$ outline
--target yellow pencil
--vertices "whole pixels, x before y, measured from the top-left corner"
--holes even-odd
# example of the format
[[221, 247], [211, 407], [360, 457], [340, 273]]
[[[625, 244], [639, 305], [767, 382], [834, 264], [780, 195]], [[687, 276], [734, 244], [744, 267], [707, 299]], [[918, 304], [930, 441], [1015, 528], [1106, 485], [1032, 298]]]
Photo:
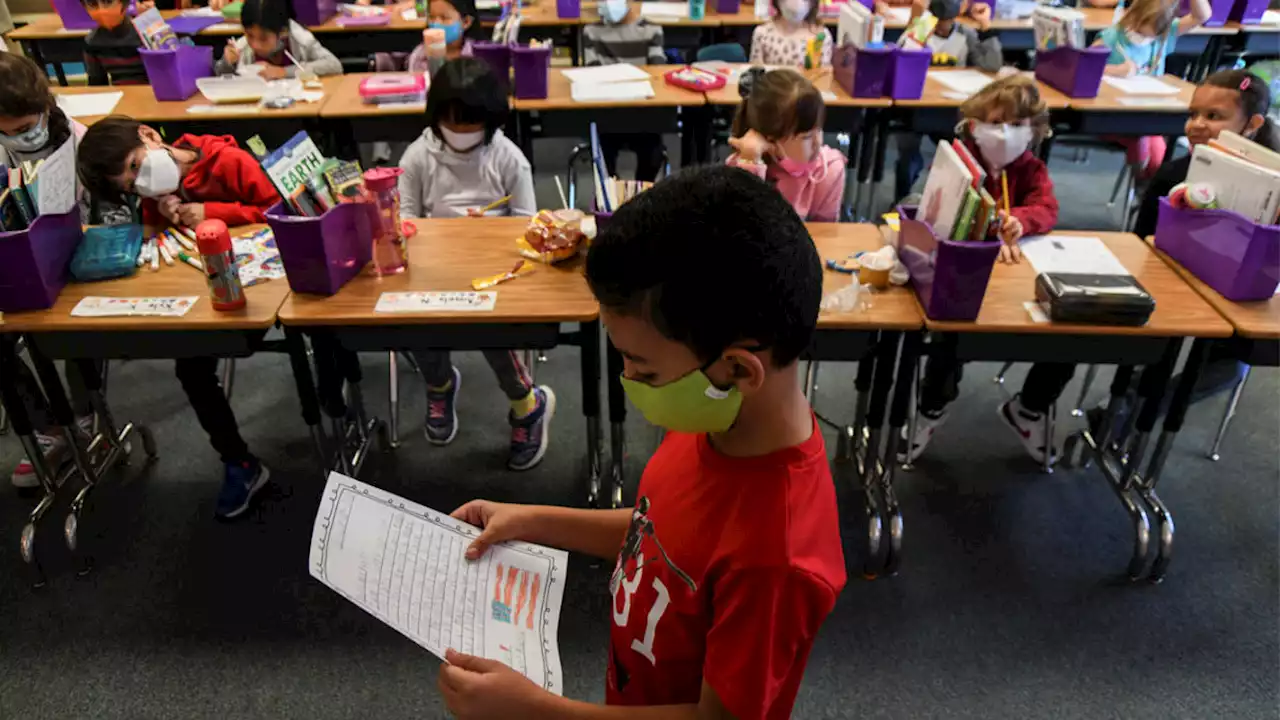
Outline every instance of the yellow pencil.
[[1006, 215], [1008, 215], [1010, 210], [1007, 177], [1007, 173], [1002, 169], [1001, 179], [1002, 187], [1002, 201]]
[[513, 197], [509, 195], [498, 199], [487, 205], [477, 211], [478, 214], [484, 214], [505, 204]]

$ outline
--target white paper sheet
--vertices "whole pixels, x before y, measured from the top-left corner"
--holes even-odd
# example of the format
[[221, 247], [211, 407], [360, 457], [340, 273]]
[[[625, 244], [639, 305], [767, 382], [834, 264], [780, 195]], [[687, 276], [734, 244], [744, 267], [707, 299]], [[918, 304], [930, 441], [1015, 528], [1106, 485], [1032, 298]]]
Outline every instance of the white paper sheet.
[[491, 547], [478, 561], [467, 561], [463, 553], [480, 530], [448, 516], [337, 473], [330, 473], [313, 527], [308, 566], [313, 577], [443, 660], [446, 648], [501, 661], [550, 692], [563, 694], [557, 632], [567, 567], [567, 552], [526, 543], [508, 542]]
[[1126, 96], [1118, 98], [1119, 105], [1131, 107], [1148, 107], [1185, 108], [1185, 105], [1175, 97], [1167, 96]]
[[560, 70], [562, 74], [574, 84], [597, 84], [642, 81], [647, 81], [651, 78], [647, 72], [633, 65], [626, 63], [620, 63], [609, 65]]
[[82, 299], [71, 311], [71, 316], [80, 317], [153, 316], [176, 317], [184, 316], [199, 299], [199, 296], [157, 297], [137, 297], [123, 298], [91, 296]]
[[650, 19], [665, 18], [687, 19], [689, 15], [688, 3], [679, 2], [641, 2], [640, 7], [640, 13], [641, 17]]
[[239, 23], [226, 22], [222, 23], [219, 23], [212, 25], [205, 29], [205, 31], [229, 31], [238, 32], [243, 30], [242, 26]]
[[1118, 77], [1107, 76], [1102, 79], [1121, 92], [1133, 95], [1163, 95], [1176, 94], [1180, 91], [1176, 88], [1167, 84], [1156, 78], [1148, 76]]
[[495, 308], [497, 291], [462, 291], [446, 292], [433, 291], [429, 292], [385, 292], [380, 295], [375, 307], [375, 312], [394, 313], [460, 312], [491, 312]]
[[181, 17], [216, 17], [221, 18], [222, 16], [221, 12], [207, 7], [183, 10], [180, 14]]
[[654, 97], [655, 93], [651, 83], [647, 80], [637, 82], [618, 82], [601, 84], [587, 83], [575, 83], [571, 85], [571, 97], [576, 102], [610, 102], [640, 100]]
[[1259, 24], [1266, 25], [1280, 25], [1280, 10], [1265, 10]]
[[36, 176], [37, 207], [39, 214], [60, 214], [69, 212], [76, 206], [77, 190], [74, 147], [73, 140], [68, 139], [63, 145], [40, 164]]
[[123, 96], [123, 91], [81, 94], [57, 94], [56, 99], [57, 105], [68, 116], [73, 118], [111, 114]]
[[904, 7], [888, 7], [884, 14], [885, 21], [887, 25], [897, 25], [904, 26], [910, 21], [910, 8]]
[[1038, 273], [1069, 273], [1115, 275], [1126, 275], [1130, 274], [1100, 238], [1091, 236], [1046, 235], [1029, 237], [1021, 241], [1020, 246], [1023, 254]]
[[992, 78], [980, 72], [971, 70], [960, 70], [956, 71], [931, 72], [927, 75], [957, 93], [964, 93], [966, 98], [984, 88], [992, 82]]

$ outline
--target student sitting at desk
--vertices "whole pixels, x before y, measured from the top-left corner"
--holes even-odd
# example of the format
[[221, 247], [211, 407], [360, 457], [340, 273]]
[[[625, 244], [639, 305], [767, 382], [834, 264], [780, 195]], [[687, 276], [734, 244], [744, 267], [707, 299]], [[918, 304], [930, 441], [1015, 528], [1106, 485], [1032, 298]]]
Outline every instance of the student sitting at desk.
[[[602, 23], [584, 26], [582, 31], [584, 65], [591, 66], [629, 63], [634, 65], [661, 64], [665, 62], [663, 28], [641, 18], [637, 7], [624, 0], [602, 0], [598, 5]], [[637, 159], [635, 180], [653, 182], [662, 168], [664, 148], [662, 136], [658, 132], [640, 133], [615, 133], [602, 131], [599, 135], [602, 153], [610, 176], [617, 176], [616, 164], [619, 151], [625, 148], [635, 152]]]
[[[402, 217], [481, 217], [480, 209], [498, 204], [486, 214], [530, 216], [537, 212], [531, 166], [519, 148], [501, 132], [510, 111], [505, 85], [493, 74], [486, 62], [473, 58], [450, 60], [438, 71], [427, 94], [425, 131], [406, 151], [399, 165], [404, 171], [399, 181]], [[484, 350], [484, 354], [512, 408], [508, 417], [511, 428], [508, 467], [513, 470], [527, 470], [539, 464], [548, 446], [548, 424], [555, 411], [555, 394], [546, 386], [533, 386], [528, 372], [516, 352], [509, 350]], [[462, 378], [459, 370], [451, 364], [449, 351], [414, 351], [427, 387], [428, 414], [425, 425], [426, 440], [439, 446], [451, 443], [458, 430], [456, 404]]]
[[300, 67], [318, 76], [340, 75], [343, 70], [341, 63], [334, 54], [324, 47], [310, 31], [290, 18], [290, 6], [288, 0], [244, 0], [240, 19], [246, 33], [242, 38], [228, 41], [222, 57], [215, 66], [219, 74], [238, 72], [242, 68], [259, 67], [259, 76], [269, 80], [296, 76]]
[[[1018, 243], [1023, 237], [1051, 232], [1058, 219], [1059, 206], [1046, 165], [1031, 152], [1031, 148], [1048, 135], [1048, 111], [1035, 80], [1020, 74], [993, 82], [967, 100], [961, 107], [960, 139], [987, 171], [986, 188], [1000, 209], [1000, 262], [1013, 263], [1022, 261]], [[1001, 420], [1013, 430], [1029, 454], [1039, 462], [1044, 461], [1047, 439], [1042, 418], [1074, 375], [1075, 364], [1042, 362], [1033, 364], [1020, 393], [997, 409]], [[946, 421], [948, 405], [958, 397], [963, 364], [956, 357], [956, 335], [942, 333], [930, 351], [920, 392], [916, 433], [899, 459], [917, 459], [923, 452], [935, 431]]]
[[[472, 42], [481, 38], [482, 30], [474, 0], [431, 0], [428, 6], [428, 26], [423, 34], [424, 42], [418, 45], [409, 55], [406, 69], [411, 72], [424, 73], [429, 81], [446, 61], [462, 57], [472, 57]], [[443, 47], [429, 46], [433, 32], [443, 32]]]
[[[280, 201], [278, 193], [256, 160], [229, 136], [184, 135], [168, 146], [155, 130], [130, 118], [115, 116], [99, 121], [87, 131], [83, 143], [95, 149], [78, 156], [79, 177], [91, 193], [111, 198], [131, 193], [142, 196], [142, 220], [149, 229], [178, 225], [194, 228], [205, 219], [221, 219], [230, 226], [265, 222], [264, 211]], [[239, 433], [236, 418], [219, 382], [216, 357], [179, 358], [175, 363], [175, 372], [200, 423], [225, 466], [224, 480], [214, 513], [221, 519], [235, 518], [247, 510], [253, 498], [269, 478], [269, 470], [250, 451]]]
[[[752, 33], [750, 61], [754, 65], [787, 65], [802, 68], [830, 67], [833, 48], [832, 33], [818, 20], [819, 6], [815, 0], [771, 0], [776, 11], [774, 19], [758, 26]], [[819, 57], [812, 57], [810, 51], [814, 42], [821, 44]]]
[[91, 31], [85, 39], [83, 54], [88, 86], [119, 85], [140, 85], [149, 83], [138, 49], [144, 45], [127, 13], [125, 0], [81, 0], [83, 6], [98, 26]]
[[[1136, 0], [1124, 12], [1117, 23], [1102, 30], [1094, 42], [1094, 46], [1104, 46], [1111, 49], [1105, 74], [1116, 76], [1144, 75], [1158, 77], [1164, 74], [1166, 58], [1173, 53], [1179, 36], [1190, 32], [1208, 20], [1212, 13], [1209, 0], [1190, 0], [1191, 16], [1183, 18], [1176, 17], [1178, 3], [1170, 0]], [[1165, 139], [1160, 136], [1127, 137], [1109, 136], [1107, 140], [1116, 142], [1126, 148], [1126, 161], [1141, 182], [1149, 180], [1160, 167], [1167, 149]]]

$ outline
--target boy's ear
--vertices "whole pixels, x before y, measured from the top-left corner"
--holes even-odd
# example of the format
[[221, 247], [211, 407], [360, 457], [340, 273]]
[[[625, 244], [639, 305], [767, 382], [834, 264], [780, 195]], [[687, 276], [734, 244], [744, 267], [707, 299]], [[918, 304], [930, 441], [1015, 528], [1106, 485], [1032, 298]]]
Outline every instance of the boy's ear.
[[730, 348], [723, 353], [721, 362], [728, 364], [728, 382], [738, 387], [739, 391], [746, 395], [750, 395], [761, 387], [766, 380], [767, 370], [763, 360], [752, 351], [742, 348]]

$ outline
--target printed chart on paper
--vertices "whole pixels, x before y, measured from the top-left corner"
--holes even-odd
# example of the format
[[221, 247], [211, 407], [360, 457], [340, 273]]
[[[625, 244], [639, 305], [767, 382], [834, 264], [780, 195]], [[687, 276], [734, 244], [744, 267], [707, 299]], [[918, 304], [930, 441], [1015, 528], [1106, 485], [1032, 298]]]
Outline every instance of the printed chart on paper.
[[557, 632], [567, 567], [567, 552], [514, 541], [492, 546], [478, 562], [465, 560], [464, 551], [480, 531], [473, 526], [338, 473], [330, 473], [314, 524], [309, 565], [312, 576], [442, 659], [446, 649], [499, 660], [554, 694], [563, 694]]

